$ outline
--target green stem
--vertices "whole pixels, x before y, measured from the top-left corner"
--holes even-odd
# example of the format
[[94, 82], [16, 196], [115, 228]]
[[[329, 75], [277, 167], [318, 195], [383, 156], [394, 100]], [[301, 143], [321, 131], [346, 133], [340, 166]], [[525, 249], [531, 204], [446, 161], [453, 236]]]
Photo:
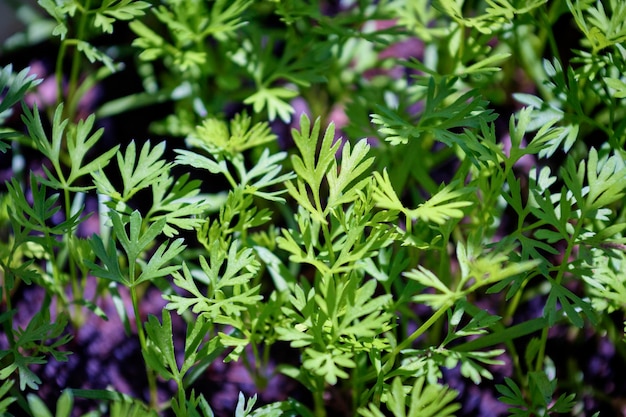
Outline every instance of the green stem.
[[[393, 365], [394, 361], [392, 359], [399, 355], [401, 351], [411, 346], [413, 342], [423, 334], [437, 322], [454, 304], [457, 298], [455, 296], [454, 300], [450, 299], [440, 308], [425, 322], [416, 330], [399, 344], [390, 352], [383, 357], [382, 362], [384, 363], [382, 371], [383, 373], [387, 373]], [[373, 372], [371, 372], [364, 378], [367, 380], [375, 379], [377, 375]]]
[[561, 61], [558, 45], [553, 32], [552, 27], [558, 18], [559, 16], [559, 9], [562, 7], [561, 0], [556, 0], [551, 2], [547, 15], [542, 9], [539, 17], [541, 23], [537, 26], [541, 29], [538, 37], [540, 41], [539, 44], [539, 50], [536, 51], [536, 56], [541, 57], [544, 53], [546, 40], [548, 42], [552, 56]]
[[67, 50], [68, 40], [62, 40], [57, 57], [55, 69], [55, 75], [57, 83], [57, 106], [63, 102], [63, 63]]
[[[76, 51], [72, 57], [71, 71], [68, 86], [68, 97], [70, 101], [75, 103], [78, 101], [73, 97], [78, 87], [78, 81], [81, 63], [81, 55]], [[85, 0], [85, 5], [81, 8], [81, 17], [79, 22], [76, 36], [77, 40], [85, 40], [85, 34], [87, 26], [87, 22], [88, 12], [91, 6], [91, 0]], [[76, 109], [68, 109], [70, 119]]]
[[[579, 221], [576, 225], [572, 235], [568, 241], [568, 245], [564, 254], [555, 279], [555, 284], [560, 285], [563, 279], [569, 264], [568, 261], [572, 253], [577, 237], [580, 233], [582, 226], [582, 221]], [[547, 326], [542, 331], [540, 342], [540, 348], [537, 356], [537, 360], [535, 366], [535, 370], [539, 372], [542, 370], [544, 361], [549, 328], [551, 326]], [[586, 218], [586, 213], [584, 209], [581, 212], [580, 220]]]
[[186, 405], [186, 395], [184, 387], [183, 382], [181, 379], [179, 382], [178, 380], [178, 406], [182, 412], [181, 411], [181, 416], [186, 416], [188, 415], [188, 411]]
[[[440, 261], [438, 269], [438, 275], [441, 281], [450, 288], [455, 287], [458, 283], [452, 281], [457, 281], [450, 272], [450, 257], [448, 251], [448, 244], [450, 241], [451, 236], [448, 230], [442, 230], [442, 236], [440, 254]], [[444, 321], [438, 321], [432, 324], [432, 329], [428, 335], [428, 340], [435, 344], [439, 341], [444, 330]]]
[[549, 326], [546, 326], [542, 331], [540, 341], [541, 341], [540, 346], [537, 357], [537, 360], [535, 366], [535, 370], [537, 371], [541, 371], [543, 367], [543, 363], [545, 359], [545, 353], [547, 341]]
[[516, 25], [514, 29], [515, 34], [514, 39], [511, 44], [511, 46], [514, 50], [516, 55], [519, 59], [521, 66], [526, 74], [533, 80], [541, 96], [546, 100], [552, 99], [553, 95], [551, 91], [544, 83], [547, 77], [543, 68], [541, 60], [541, 55], [537, 55], [537, 52], [530, 42], [527, 41], [528, 35], [520, 31], [520, 27]]
[[238, 187], [238, 183], [228, 171], [224, 171], [223, 173], [229, 183], [233, 189], [237, 188]]
[[[83, 297], [82, 287], [79, 285], [78, 280], [75, 260], [72, 254], [74, 254], [72, 240], [73, 232], [71, 228], [68, 228], [66, 235], [66, 241], [68, 254], [69, 270], [73, 296], [73, 300], [81, 300]], [[68, 188], [64, 188], [65, 212], [66, 220], [70, 219], [72, 215], [71, 210], [71, 203], [70, 192]], [[70, 314], [71, 320], [73, 324], [79, 327], [82, 323], [82, 318], [80, 314], [76, 315], [80, 318], [77, 320], [73, 314]], [[65, 183], [64, 178], [63, 181]]]
[[[3, 274], [4, 279], [2, 288], [5, 294], [6, 312], [10, 312], [12, 308], [11, 299], [11, 290], [14, 288], [9, 288], [6, 284], [6, 277], [9, 273], [10, 266], [6, 265], [2, 262], [0, 262], [0, 267], [2, 268]], [[13, 320], [12, 315], [9, 315], [7, 319], [3, 323], [5, 334], [10, 348], [13, 348], [15, 344], [15, 340], [13, 330]], [[14, 248], [12, 249], [9, 263], [13, 256]]]
[[252, 365], [249, 360], [245, 349], [241, 356], [242, 362], [248, 373], [252, 378], [255, 385], [260, 391], [265, 388], [267, 384], [267, 379], [263, 373], [265, 369], [264, 363], [261, 358], [258, 347], [256, 343], [252, 342], [250, 345], [253, 352], [254, 362]]
[[62, 278], [57, 255], [54, 249], [57, 244], [57, 239], [46, 230], [46, 223], [40, 221], [40, 225], [42, 226], [45, 244], [44, 247], [49, 256], [49, 260], [48, 264], [52, 266], [52, 279], [54, 283], [54, 295], [58, 297], [62, 302], [56, 304], [56, 309], [57, 313], [60, 313], [62, 307], [69, 305], [69, 301], [63, 285], [64, 285]]
[[[146, 338], [141, 320], [138, 301], [136, 286], [132, 285], [130, 289], [131, 298], [135, 317], [136, 326], [142, 352], [147, 352], [147, 343]], [[145, 365], [147, 378], [149, 387], [150, 399], [150, 408], [154, 410], [158, 410], [158, 400], [157, 395], [156, 376], [146, 363]], [[134, 282], [134, 261], [130, 266], [130, 270], [131, 282]]]
[[325, 383], [323, 377], [316, 377], [316, 388], [313, 393], [314, 405], [314, 413], [315, 417], [326, 417], [326, 412], [324, 398], [325, 387]]
[[398, 344], [394, 350], [386, 356], [390, 356], [391, 355], [396, 356], [403, 350], [410, 347], [413, 342], [423, 334], [441, 318], [447, 311], [450, 308], [454, 305], [454, 301], [449, 300], [439, 309], [425, 322], [416, 330], [408, 337]]
[[512, 298], [512, 299], [508, 301], [505, 312], [503, 316], [502, 321], [506, 323], [510, 323], [517, 308], [521, 300], [522, 295], [527, 284], [530, 280], [530, 277], [521, 284], [519, 289]]
[[[335, 255], [333, 248], [331, 235], [327, 223], [321, 221], [321, 226], [326, 246], [328, 251], [329, 261], [330, 266], [334, 265], [336, 260]], [[314, 200], [316, 209], [321, 216], [324, 216], [324, 210], [321, 203], [319, 192], [314, 192]]]
[[352, 373], [352, 377], [351, 381], [352, 385], [352, 410], [353, 416], [359, 407], [359, 399], [364, 390], [363, 385], [363, 381], [360, 370], [362, 365], [361, 364], [361, 358], [357, 356], [357, 365]]

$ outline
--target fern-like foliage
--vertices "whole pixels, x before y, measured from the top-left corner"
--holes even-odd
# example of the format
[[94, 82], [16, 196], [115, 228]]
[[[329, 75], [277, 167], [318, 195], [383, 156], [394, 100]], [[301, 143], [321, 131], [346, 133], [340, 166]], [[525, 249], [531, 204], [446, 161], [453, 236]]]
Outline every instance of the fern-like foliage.
[[[60, 315], [55, 322], [51, 321], [48, 311], [49, 303], [43, 303], [42, 310], [34, 316], [25, 328], [17, 328], [7, 335], [12, 338], [10, 348], [0, 351], [0, 358], [9, 363], [0, 368], [0, 379], [6, 380], [16, 373], [19, 382], [20, 390], [24, 391], [27, 387], [36, 390], [43, 381], [31, 370], [32, 366], [43, 364], [47, 362], [45, 355], [51, 355], [58, 361], [67, 361], [70, 353], [60, 348], [71, 340], [71, 335], [63, 334], [68, 319], [67, 315]], [[0, 321], [5, 326], [15, 312], [15, 310], [0, 315]]]
[[353, 274], [347, 279], [335, 280], [330, 276], [323, 282], [318, 294], [315, 289], [310, 289], [307, 294], [300, 286], [295, 286], [290, 301], [293, 307], [286, 310], [287, 320], [277, 331], [280, 339], [290, 342], [293, 347], [304, 348], [303, 366], [306, 370], [325, 379], [330, 384], [336, 384], [339, 377], [345, 379], [350, 377], [345, 368], [355, 368], [354, 352], [384, 349], [388, 346], [386, 340], [376, 337], [389, 327], [390, 314], [383, 311], [384, 307], [389, 301], [389, 297], [385, 296], [372, 297], [376, 286], [375, 281], [368, 281], [361, 288], [355, 289], [361, 280]]
[[[426, 383], [425, 377], [416, 379], [412, 386], [405, 386], [400, 378], [394, 378], [387, 391], [383, 400], [386, 404], [389, 411], [395, 416], [409, 417], [428, 416], [453, 416], [455, 411], [460, 410], [460, 404], [454, 403], [456, 392], [443, 385]], [[359, 414], [365, 417], [381, 417], [386, 415], [378, 408], [372, 404], [367, 408], [362, 408], [358, 410]]]
[[[333, 385], [349, 376], [348, 370], [355, 367], [355, 352], [385, 349], [388, 345], [380, 335], [391, 326], [390, 315], [385, 309], [391, 299], [387, 296], [374, 296], [376, 281], [365, 281], [356, 267], [366, 259], [376, 255], [378, 250], [390, 244], [394, 229], [379, 223], [395, 218], [391, 211], [375, 213], [371, 179], [361, 178], [373, 161], [367, 156], [368, 146], [363, 141], [352, 148], [348, 143], [343, 146], [340, 161], [336, 158], [341, 143], [334, 141], [334, 130], [331, 125], [325, 132], [318, 153], [317, 146], [321, 123], [318, 119], [311, 128], [309, 118], [301, 116], [301, 132], [293, 130], [293, 137], [300, 153], [292, 158], [297, 179], [286, 184], [289, 193], [300, 205], [297, 230], [284, 230], [277, 243], [280, 248], [288, 252], [292, 261], [310, 263], [317, 271], [313, 288], [296, 284], [290, 289], [290, 306], [284, 309], [287, 320], [277, 330], [280, 339], [291, 342], [292, 346], [304, 348], [303, 366], [306, 372]], [[304, 382], [307, 376], [300, 371], [296, 374], [288, 372]], [[366, 229], [371, 230], [367, 239], [363, 237]]]
[[[249, 287], [249, 283], [260, 266], [254, 260], [251, 249], [240, 250], [237, 243], [233, 243], [227, 252], [223, 252], [218, 242], [214, 242], [208, 262], [204, 257], [200, 258], [201, 271], [205, 274], [199, 281], [207, 286], [207, 294], [203, 294], [198, 288], [188, 266], [183, 266], [183, 274], [175, 274], [175, 284], [190, 293], [193, 297], [188, 297], [173, 295], [166, 297], [170, 302], [166, 308], [182, 312], [189, 309], [196, 313], [201, 313], [213, 321], [219, 323], [222, 317], [238, 317], [245, 310], [246, 305], [253, 304], [262, 298], [258, 294], [259, 287]], [[224, 268], [224, 273], [220, 274], [221, 268]]]
[[111, 210], [110, 214], [114, 232], [122, 247], [129, 263], [128, 271], [125, 271], [120, 262], [114, 240], [110, 239], [106, 247], [99, 235], [94, 235], [90, 241], [92, 249], [103, 265], [99, 265], [87, 260], [87, 264], [97, 276], [120, 283], [132, 288], [146, 281], [152, 281], [157, 278], [166, 276], [179, 269], [178, 265], [171, 265], [173, 259], [177, 257], [185, 248], [182, 239], [178, 239], [170, 244], [164, 243], [156, 250], [147, 263], [142, 258], [142, 254], [154, 244], [154, 240], [162, 233], [166, 222], [164, 218], [160, 219], [144, 229], [142, 215], [137, 211], [133, 212], [126, 222], [119, 213]]
[[[573, 381], [555, 380], [548, 342], [551, 326], [593, 327], [615, 343], [623, 341], [622, 327], [600, 317], [626, 312], [625, 258], [626, 90], [625, 6], [618, 1], [396, 0], [337, 2], [285, 1], [107, 0], [39, 0], [50, 45], [59, 44], [55, 68], [56, 104], [27, 107], [25, 94], [40, 82], [26, 70], [0, 69], [0, 124], [0, 149], [14, 169], [0, 200], [0, 270], [3, 313], [0, 320], [8, 344], [0, 353], [0, 415], [19, 405], [33, 416], [53, 414], [33, 392], [43, 381], [36, 370], [49, 358], [67, 360], [69, 334], [86, 321], [84, 306], [101, 318], [100, 297], [111, 297], [128, 335], [136, 334], [145, 364], [149, 403], [111, 390], [67, 390], [58, 398], [56, 414], [69, 417], [75, 397], [101, 402], [95, 415], [152, 416], [158, 411], [182, 417], [214, 416], [206, 397], [193, 389], [215, 360], [241, 361], [259, 389], [278, 371], [311, 392], [312, 407], [291, 399], [257, 407], [257, 398], [241, 394], [232, 412], [238, 417], [331, 414], [329, 398], [341, 397], [349, 415], [448, 416], [460, 410], [455, 391], [441, 383], [447, 369], [456, 369], [467, 384], [481, 385], [508, 359], [515, 372], [497, 387], [513, 416], [545, 415], [577, 411], [594, 390], [563, 391]], [[103, 130], [103, 117], [128, 115], [128, 110], [160, 103], [171, 107], [173, 113], [149, 126], [161, 139], [124, 141]], [[123, 64], [139, 73], [138, 91], [97, 105], [94, 115], [83, 115], [88, 92]], [[15, 300], [21, 285], [42, 286], [45, 302], [28, 323], [18, 325]], [[159, 316], [142, 315], [141, 297], [148, 286], [160, 290], [167, 306]], [[580, 34], [577, 48], [566, 52], [556, 22], [568, 24]], [[127, 23], [132, 46], [117, 45], [109, 35]], [[158, 395], [158, 378], [176, 391], [165, 404]], [[274, 356], [276, 342], [291, 350], [289, 364]], [[525, 320], [526, 301], [544, 310]], [[183, 344], [176, 343], [178, 324], [187, 325]], [[87, 282], [94, 281], [97, 294], [87, 297]], [[21, 104], [21, 119], [11, 112]], [[344, 110], [347, 124], [335, 117]], [[494, 110], [507, 112], [504, 122]], [[56, 306], [56, 323], [49, 307]]]
[[[2, 97], [0, 101], [0, 125], [3, 125], [6, 120], [13, 112], [13, 106], [23, 100], [28, 90], [34, 87], [41, 82], [34, 74], [29, 74], [30, 68], [25, 68], [16, 74], [13, 70], [13, 66], [10, 64], [0, 69], [0, 96]], [[9, 147], [7, 140], [15, 137], [19, 134], [11, 130], [2, 128], [0, 131], [0, 152], [5, 153]]]
[[514, 416], [525, 417], [536, 416], [546, 416], [556, 413], [567, 413], [571, 411], [575, 404], [575, 394], [563, 394], [553, 401], [553, 396], [557, 382], [555, 379], [551, 380], [542, 372], [532, 372], [529, 376], [530, 398], [526, 399], [522, 393], [518, 385], [510, 378], [505, 378], [505, 385], [498, 385], [497, 389], [502, 394], [501, 401], [512, 406], [508, 411]]
[[[62, 119], [64, 107], [61, 103], [56, 109], [54, 114], [51, 139], [44, 130], [39, 112], [36, 105], [32, 111], [24, 106], [23, 121], [29, 130], [29, 134], [38, 150], [51, 162], [54, 168], [52, 173], [47, 167], [43, 167], [46, 176], [43, 182], [57, 189], [65, 189], [72, 192], [87, 191], [94, 186], [73, 186], [78, 179], [94, 172], [104, 169], [120, 147], [115, 146], [88, 163], [84, 161], [89, 150], [93, 148], [103, 135], [102, 127], [92, 134], [90, 133], [94, 126], [95, 116], [91, 114], [87, 119], [79, 121], [77, 125], [68, 127], [69, 119]], [[64, 163], [63, 159], [65, 155], [63, 148], [66, 147], [70, 160]], [[70, 167], [69, 175], [64, 172], [64, 164]]]

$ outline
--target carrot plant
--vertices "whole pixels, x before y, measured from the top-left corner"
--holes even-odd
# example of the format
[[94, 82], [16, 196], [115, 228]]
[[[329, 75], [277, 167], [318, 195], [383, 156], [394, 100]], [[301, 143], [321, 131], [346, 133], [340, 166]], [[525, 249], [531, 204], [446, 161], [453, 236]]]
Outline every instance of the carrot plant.
[[[475, 386], [499, 398], [502, 413], [515, 416], [590, 415], [611, 406], [584, 376], [589, 369], [574, 360], [566, 370], [550, 344], [561, 335], [573, 346], [589, 335], [607, 340], [624, 363], [625, 287], [626, 91], [626, 5], [619, 1], [532, 0], [349, 1], [39, 0], [37, 6], [17, 5], [28, 31], [5, 42], [6, 57], [16, 60], [42, 42], [51, 47], [54, 100], [36, 101], [45, 77], [6, 61], [0, 71], [0, 158], [8, 176], [0, 195], [0, 271], [1, 275], [0, 414], [41, 416], [56, 415], [214, 416], [210, 394], [202, 389], [202, 381], [216, 363], [241, 363], [260, 396], [277, 376], [297, 382], [298, 391], [271, 402], [241, 393], [227, 413], [239, 416], [441, 416], [469, 414], [462, 387]], [[89, 323], [115, 319], [140, 349], [146, 390], [129, 393], [115, 384], [99, 387], [65, 386], [57, 397], [43, 396], [42, 369], [87, 353], [73, 350], [73, 338]], [[145, 136], [119, 141], [108, 127], [138, 123], [135, 112], [142, 109], [155, 117], [144, 122]], [[41, 295], [34, 314], [20, 314], [26, 293], [38, 290]], [[163, 308], [146, 315], [143, 302], [153, 289], [160, 293]], [[132, 91], [116, 90], [116, 81], [128, 76], [136, 83]], [[98, 87], [108, 90], [104, 100], [89, 99]], [[48, 28], [44, 36], [25, 36], [36, 26]]]

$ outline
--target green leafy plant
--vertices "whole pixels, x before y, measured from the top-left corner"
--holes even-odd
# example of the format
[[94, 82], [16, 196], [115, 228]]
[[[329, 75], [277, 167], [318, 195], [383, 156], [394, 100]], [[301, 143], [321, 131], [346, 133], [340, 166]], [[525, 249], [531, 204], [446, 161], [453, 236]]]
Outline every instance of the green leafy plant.
[[[167, 413], [182, 417], [221, 415], [202, 381], [222, 363], [247, 369], [251, 387], [239, 382], [228, 416], [452, 416], [463, 412], [469, 385], [500, 398], [503, 412], [515, 416], [592, 414], [612, 403], [590, 381], [591, 368], [553, 348], [554, 341], [578, 347], [590, 337], [612, 346], [614, 360], [624, 361], [626, 178], [624, 145], [626, 141], [624, 5], [618, 1], [391, 1], [368, 2], [232, 1], [39, 0], [38, 7], [21, 9], [28, 28], [46, 21], [48, 33], [38, 39], [52, 46], [54, 99], [45, 103], [30, 94], [47, 82], [7, 61], [0, 70], [0, 155], [10, 173], [0, 196], [0, 269], [2, 338], [0, 344], [0, 414], [33, 416], [70, 415], [154, 416]], [[116, 387], [64, 387], [58, 399], [45, 398], [45, 369], [80, 354], [81, 330], [93, 323], [118, 319], [125, 338], [136, 342], [146, 386], [131, 393]], [[138, 110], [146, 111], [145, 136], [126, 140], [114, 128], [133, 123]], [[297, 381], [297, 399], [265, 397], [279, 378]], [[130, 76], [135, 89], [109, 92], [91, 103], [89, 92]], [[156, 309], [147, 296], [155, 290], [162, 302]], [[577, 34], [565, 44], [560, 25]], [[75, 397], [94, 405], [82, 411]], [[30, 293], [37, 302], [23, 310]], [[11, 59], [21, 50], [7, 48]]]

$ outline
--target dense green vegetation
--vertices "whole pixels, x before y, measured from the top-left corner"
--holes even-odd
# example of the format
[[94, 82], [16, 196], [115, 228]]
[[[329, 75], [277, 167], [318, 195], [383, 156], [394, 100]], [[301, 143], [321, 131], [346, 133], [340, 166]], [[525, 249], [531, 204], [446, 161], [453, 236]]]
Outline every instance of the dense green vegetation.
[[[626, 395], [623, 380], [607, 392], [591, 381], [593, 350], [576, 359], [576, 347], [595, 339], [612, 346], [616, 362], [625, 362], [626, 258], [626, 190], [626, 3], [618, 0], [353, 1], [39, 0], [37, 5], [15, 4], [27, 28], [4, 43], [0, 76], [0, 161], [6, 179], [0, 195], [0, 267], [1, 287], [0, 413], [12, 415], [70, 416], [77, 399], [88, 399], [89, 415], [142, 415], [213, 416], [212, 405], [198, 383], [215, 362], [242, 363], [260, 394], [278, 374], [298, 382], [299, 397], [257, 404], [257, 398], [241, 394], [230, 416], [443, 416], [467, 413], [461, 387], [474, 385], [496, 397], [513, 416], [588, 415], [617, 407], [610, 399]], [[65, 386], [57, 398], [42, 395], [44, 366], [88, 353], [72, 350], [72, 339], [88, 323], [116, 319], [127, 338], [139, 341], [146, 392], [120, 392], [118, 387]], [[142, 304], [156, 288], [165, 308], [145, 316]], [[25, 295], [40, 288], [41, 298], [28, 318], [20, 313]], [[549, 349], [557, 339], [569, 346], [566, 352]], [[167, 386], [167, 399], [159, 395], [159, 386]], [[102, 306], [114, 304], [114, 318]]]

